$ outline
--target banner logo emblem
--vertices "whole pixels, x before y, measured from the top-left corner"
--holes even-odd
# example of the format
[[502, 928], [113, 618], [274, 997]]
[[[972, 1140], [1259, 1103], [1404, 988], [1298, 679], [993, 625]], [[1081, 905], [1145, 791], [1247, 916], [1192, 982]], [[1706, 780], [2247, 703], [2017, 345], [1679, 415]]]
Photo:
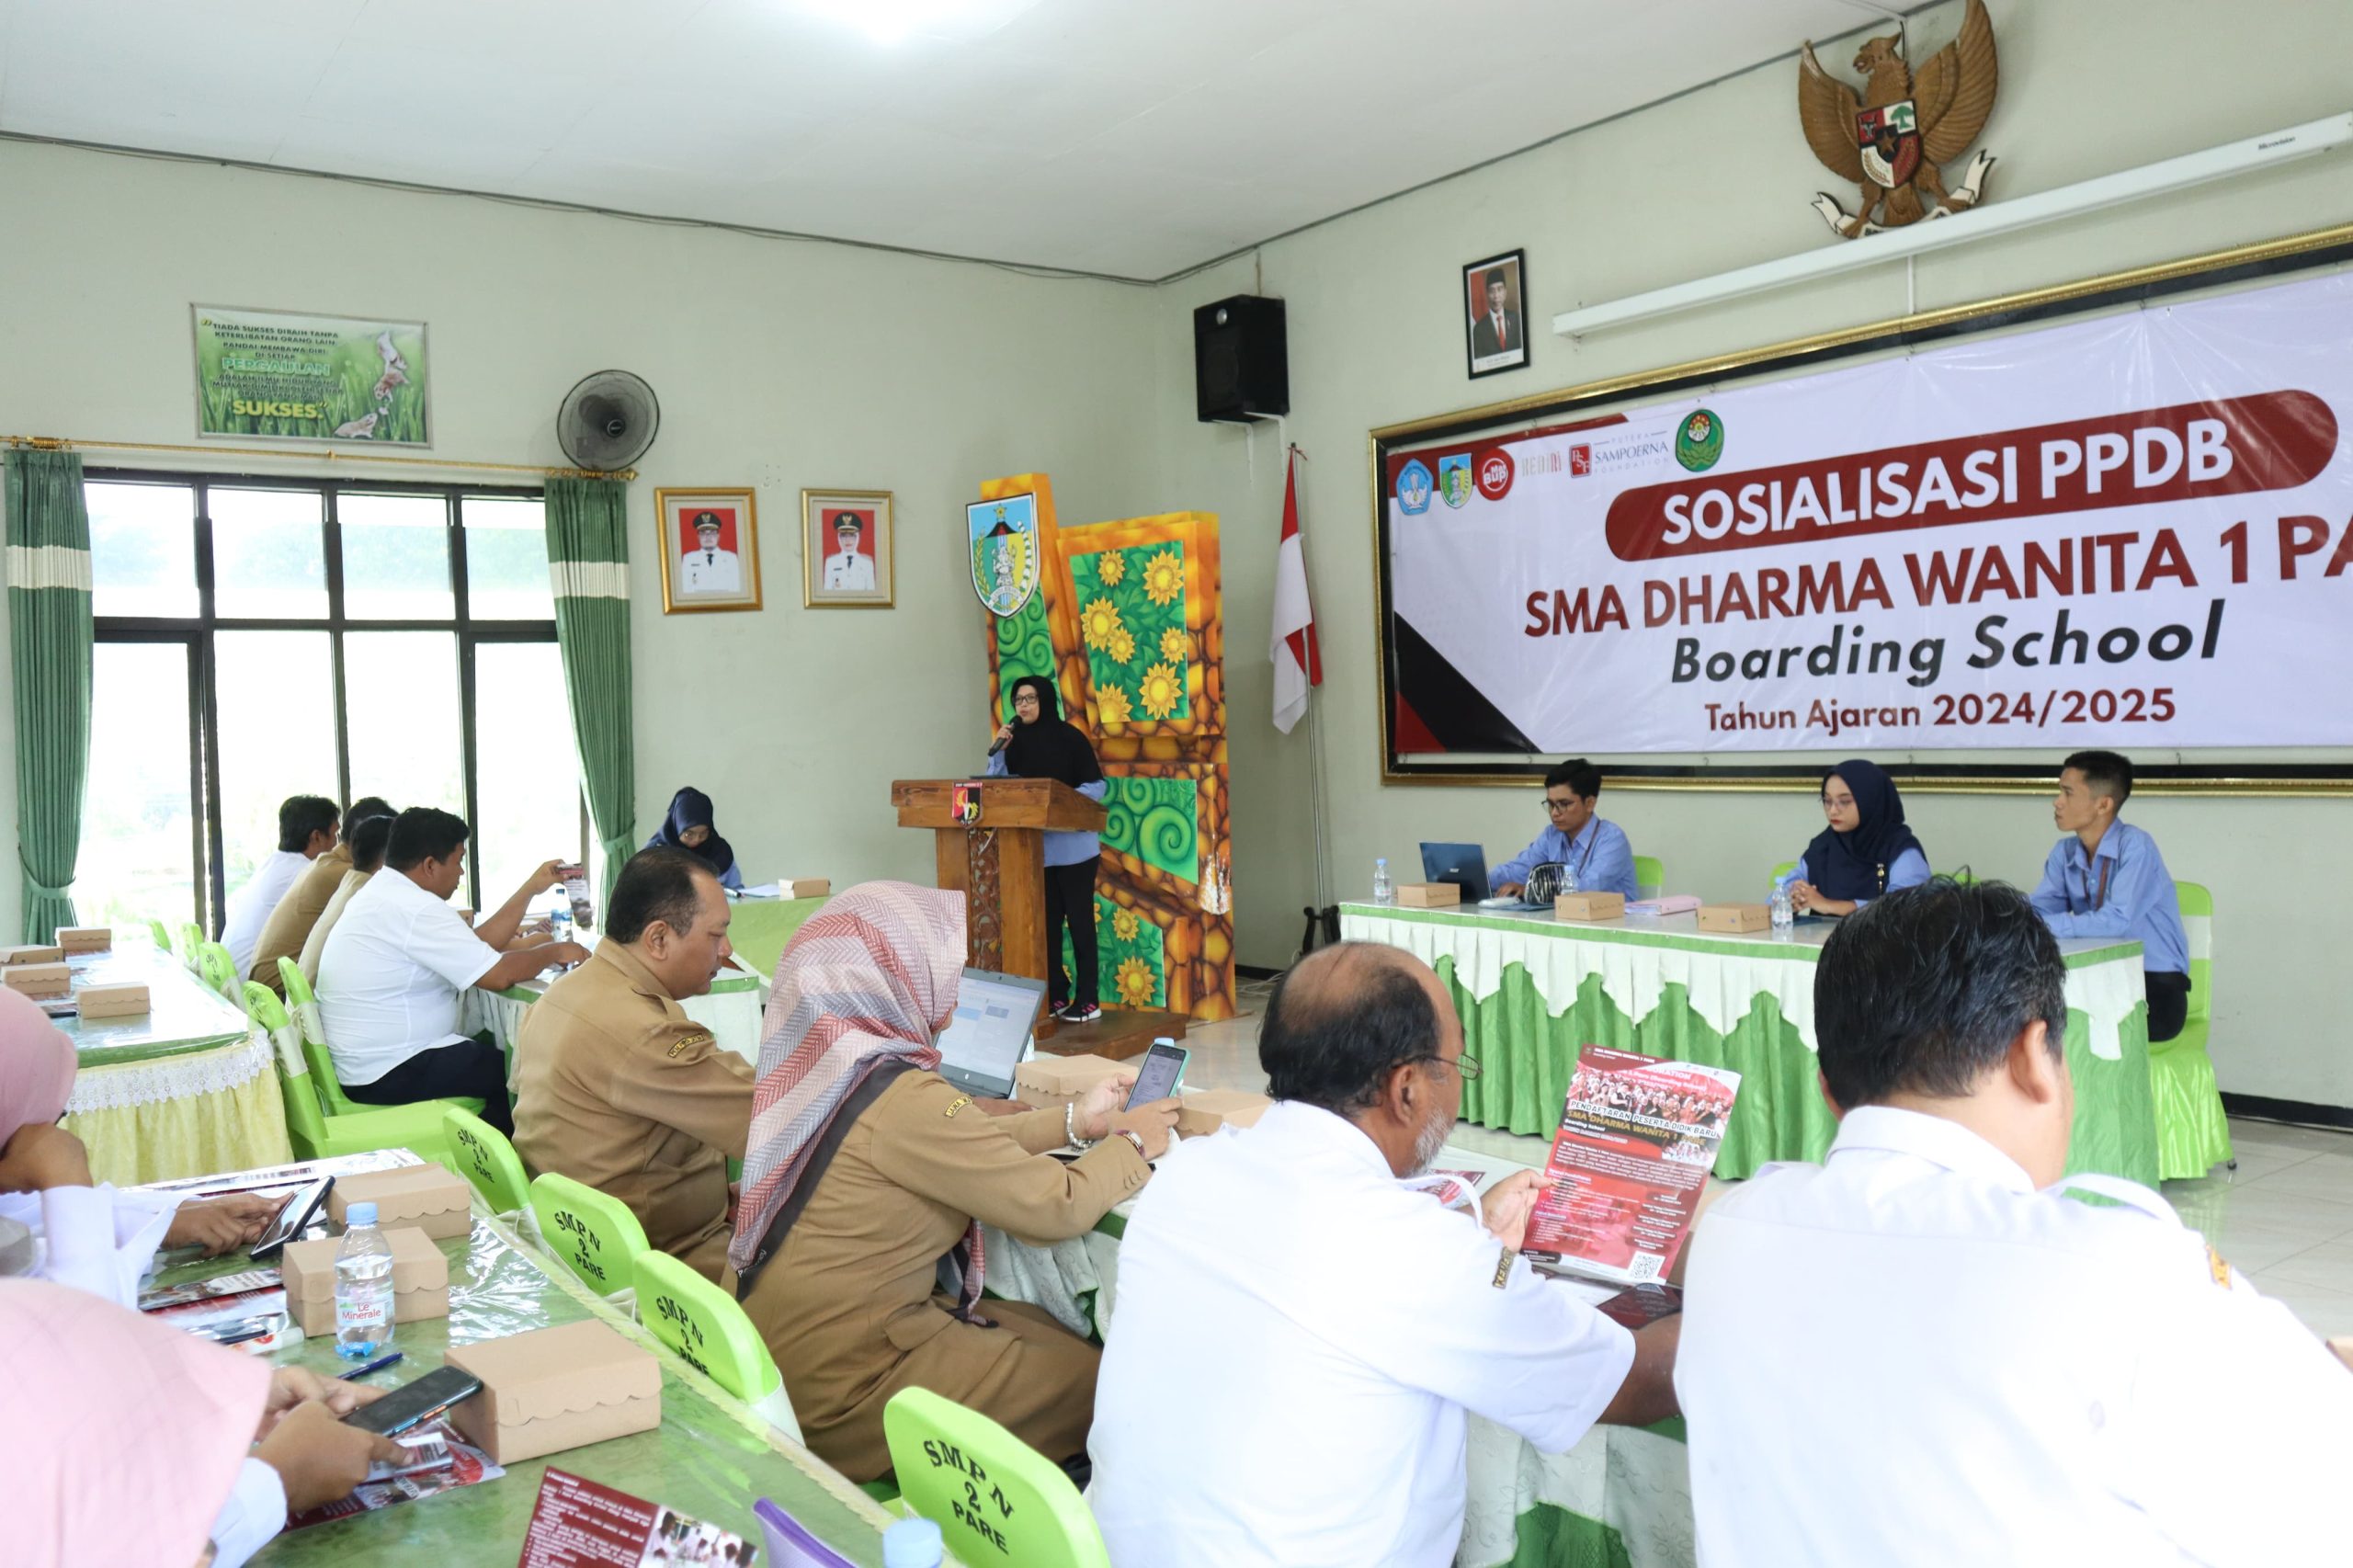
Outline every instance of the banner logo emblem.
[[1857, 141], [1864, 171], [1874, 183], [1887, 189], [1908, 184], [1920, 165], [1922, 150], [1914, 101], [1906, 99], [1885, 106], [1859, 111], [1855, 118]]
[[1027, 494], [967, 506], [972, 585], [980, 600], [991, 613], [1003, 619], [1017, 615], [1029, 602], [1039, 585], [1040, 571], [1036, 496]]
[[1451, 454], [1439, 458], [1438, 468], [1438, 489], [1443, 499], [1449, 507], [1458, 509], [1466, 504], [1472, 489], [1471, 459], [1468, 454]]
[[1430, 506], [1433, 490], [1433, 481], [1429, 469], [1417, 459], [1407, 460], [1400, 472], [1397, 482], [1397, 497], [1402, 511], [1406, 515], [1416, 516], [1426, 513]]
[[1569, 448], [1569, 465], [1572, 477], [1589, 477], [1593, 472], [1593, 457], [1591, 446], [1585, 444], [1576, 444]]
[[1702, 408], [1695, 411], [1683, 421], [1677, 433], [1675, 449], [1676, 460], [1688, 472], [1703, 472], [1714, 466], [1722, 456], [1724, 439], [1723, 426], [1720, 417], [1709, 409]]
[[1497, 447], [1478, 454], [1475, 466], [1475, 482], [1480, 494], [1488, 501], [1500, 501], [1509, 494], [1515, 476], [1514, 460], [1508, 453]]

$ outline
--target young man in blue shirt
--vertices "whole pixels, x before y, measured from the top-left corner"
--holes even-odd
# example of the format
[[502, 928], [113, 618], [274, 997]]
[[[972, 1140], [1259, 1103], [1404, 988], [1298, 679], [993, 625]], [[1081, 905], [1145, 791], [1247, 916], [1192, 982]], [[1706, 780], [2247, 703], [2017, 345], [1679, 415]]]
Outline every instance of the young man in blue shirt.
[[2117, 819], [2133, 787], [2130, 760], [2110, 751], [2091, 750], [2066, 757], [2053, 807], [2054, 824], [2069, 835], [2053, 847], [2030, 902], [2057, 937], [2129, 937], [2143, 943], [2151, 1043], [2175, 1039], [2184, 1027], [2190, 987], [2187, 942], [2172, 878], [2151, 835]]
[[1551, 824], [1519, 856], [1495, 868], [1491, 875], [1492, 892], [1498, 897], [1521, 893], [1532, 869], [1542, 864], [1563, 864], [1574, 874], [1577, 892], [1616, 892], [1631, 901], [1639, 896], [1631, 843], [1621, 829], [1594, 814], [1603, 775], [1582, 757], [1557, 764], [1546, 776], [1544, 806]]

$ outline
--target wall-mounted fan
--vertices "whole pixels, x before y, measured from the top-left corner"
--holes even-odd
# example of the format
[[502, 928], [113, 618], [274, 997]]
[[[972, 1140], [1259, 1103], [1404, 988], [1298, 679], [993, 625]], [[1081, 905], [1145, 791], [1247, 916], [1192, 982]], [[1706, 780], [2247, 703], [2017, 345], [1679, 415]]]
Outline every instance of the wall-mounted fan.
[[611, 472], [630, 467], [650, 449], [659, 427], [659, 403], [647, 381], [626, 370], [605, 369], [584, 378], [565, 396], [559, 408], [558, 431], [561, 447], [574, 464], [586, 471]]

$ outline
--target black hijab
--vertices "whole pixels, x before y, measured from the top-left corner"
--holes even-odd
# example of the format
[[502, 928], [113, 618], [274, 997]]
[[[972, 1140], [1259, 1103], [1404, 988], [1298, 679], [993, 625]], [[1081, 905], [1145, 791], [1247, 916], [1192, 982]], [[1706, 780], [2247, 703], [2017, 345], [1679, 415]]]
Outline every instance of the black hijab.
[[1809, 843], [1804, 856], [1809, 881], [1825, 896], [1839, 900], [1869, 900], [1883, 893], [1882, 876], [1906, 849], [1926, 852], [1906, 824], [1898, 789], [1883, 769], [1866, 759], [1849, 759], [1824, 775], [1824, 786], [1832, 776], [1842, 778], [1854, 797], [1859, 815], [1858, 826], [1848, 834], [1826, 829]]
[[1039, 676], [1023, 676], [1012, 683], [1011, 692], [1017, 696], [1026, 686], [1038, 693], [1040, 710], [1035, 722], [1023, 723], [1016, 717], [1013, 735], [1004, 755], [1007, 772], [1015, 777], [1052, 778], [1074, 788], [1103, 778], [1096, 754], [1083, 733], [1061, 717], [1059, 699], [1051, 682]]
[[[706, 862], [715, 875], [723, 875], [735, 863], [731, 845], [716, 832], [712, 802], [708, 795], [692, 787], [683, 788], [675, 794], [665, 824], [654, 836], [654, 843], [683, 849]], [[710, 829], [710, 835], [699, 846], [687, 846], [682, 841], [683, 833], [698, 825]]]

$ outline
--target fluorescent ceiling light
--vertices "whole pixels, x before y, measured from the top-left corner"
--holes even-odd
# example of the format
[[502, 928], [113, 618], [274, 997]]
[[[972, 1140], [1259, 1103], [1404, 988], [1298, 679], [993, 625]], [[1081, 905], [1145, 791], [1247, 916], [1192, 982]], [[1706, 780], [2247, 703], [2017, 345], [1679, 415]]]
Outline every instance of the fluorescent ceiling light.
[[1951, 217], [1926, 221], [1705, 278], [1563, 312], [1552, 320], [1556, 335], [1574, 336], [1915, 255], [2283, 164], [2353, 143], [2353, 112], [2036, 194], [1973, 208]]
[[983, 7], [974, 0], [799, 0], [799, 8], [813, 16], [855, 28], [879, 45], [896, 45], [915, 31]]

